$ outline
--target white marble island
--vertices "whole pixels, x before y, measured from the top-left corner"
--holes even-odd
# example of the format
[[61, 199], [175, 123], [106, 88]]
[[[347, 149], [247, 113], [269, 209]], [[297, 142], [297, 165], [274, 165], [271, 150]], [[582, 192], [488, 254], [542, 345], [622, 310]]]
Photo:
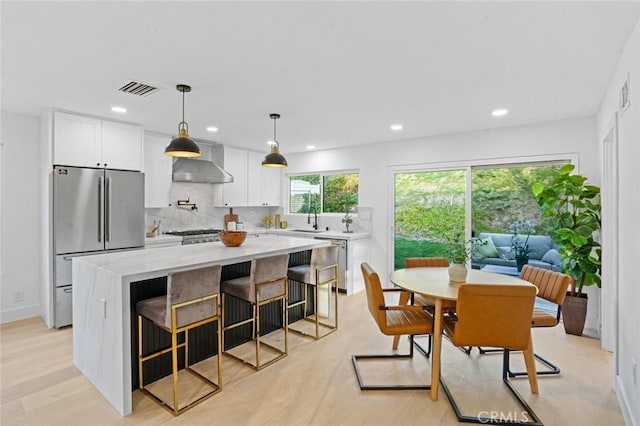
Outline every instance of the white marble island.
[[248, 238], [241, 247], [227, 248], [220, 242], [114, 253], [73, 258], [73, 353], [74, 363], [121, 415], [129, 415], [132, 409], [131, 316], [130, 284], [136, 282], [166, 276], [170, 272], [208, 266], [216, 264], [229, 265], [250, 261], [253, 257], [305, 251], [316, 247], [329, 245], [329, 241], [308, 238], [266, 237]]

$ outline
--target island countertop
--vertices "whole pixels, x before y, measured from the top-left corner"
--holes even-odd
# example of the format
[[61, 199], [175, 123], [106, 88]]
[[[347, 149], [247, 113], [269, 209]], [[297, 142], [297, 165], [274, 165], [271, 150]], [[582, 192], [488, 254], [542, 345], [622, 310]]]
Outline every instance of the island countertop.
[[314, 239], [310, 236], [306, 238], [300, 238], [279, 236], [275, 237], [263, 236], [259, 238], [247, 238], [240, 247], [227, 247], [220, 241], [208, 243], [155, 248], [151, 250], [139, 250], [110, 253], [74, 258], [73, 261], [81, 262], [102, 269], [118, 276], [127, 277], [132, 281], [167, 275], [169, 272], [200, 267], [204, 267], [216, 264], [223, 265], [234, 264], [249, 261], [255, 257], [266, 255], [274, 255], [306, 250], [330, 244], [326, 241]]
[[331, 241], [279, 236], [265, 236], [258, 238], [250, 237], [239, 247], [226, 247], [220, 242], [111, 253], [72, 258], [73, 306], [73, 355], [74, 363], [104, 397], [123, 415], [129, 415], [132, 409], [131, 346], [131, 310], [130, 287], [132, 283], [165, 276], [171, 272], [219, 264], [225, 266], [249, 261], [254, 257], [301, 252], [317, 247], [329, 245]]

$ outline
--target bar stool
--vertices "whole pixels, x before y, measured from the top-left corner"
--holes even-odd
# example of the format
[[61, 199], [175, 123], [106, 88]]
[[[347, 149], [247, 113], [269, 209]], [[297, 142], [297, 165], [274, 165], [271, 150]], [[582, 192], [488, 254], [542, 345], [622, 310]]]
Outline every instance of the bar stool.
[[[223, 345], [224, 345], [224, 332], [248, 323], [252, 323], [252, 338], [255, 342], [255, 364], [224, 350], [224, 354], [251, 366], [257, 371], [287, 356], [288, 352], [287, 313], [287, 289], [288, 285], [287, 274], [289, 255], [284, 254], [253, 259], [251, 262], [250, 275], [230, 280], [226, 280], [221, 283], [222, 299]], [[282, 306], [282, 327], [284, 331], [284, 350], [261, 341], [260, 330], [260, 306], [281, 300]], [[229, 325], [225, 323], [226, 298], [229, 295], [252, 304], [252, 318]], [[276, 351], [279, 355], [265, 363], [261, 363], [260, 356], [260, 350], [261, 344]]]
[[[137, 302], [136, 309], [138, 320], [138, 351], [139, 389], [175, 416], [180, 414], [219, 392], [222, 388], [221, 365], [221, 332], [219, 291], [220, 287], [221, 265], [168, 274], [167, 295]], [[217, 322], [217, 384], [189, 367], [189, 330], [212, 322]], [[173, 406], [153, 393], [144, 385], [143, 370], [143, 363], [169, 352], [172, 354], [173, 398]], [[192, 374], [212, 388], [205, 394], [189, 402], [180, 409], [178, 401], [178, 348], [184, 348], [184, 370]], [[171, 347], [159, 350], [147, 355], [143, 355], [143, 340], [142, 331], [143, 317], [155, 325], [171, 334]], [[179, 333], [184, 333], [184, 343], [178, 343]]]
[[[288, 268], [287, 275], [290, 280], [296, 281], [304, 284], [303, 289], [303, 299], [288, 305], [288, 310], [299, 306], [303, 307], [303, 319], [315, 323], [315, 334], [310, 334], [301, 330], [295, 329], [289, 326], [290, 330], [302, 335], [312, 337], [317, 340], [334, 332], [338, 329], [338, 246], [328, 246], [312, 248], [310, 264], [296, 266]], [[332, 289], [334, 296], [334, 319], [333, 324], [320, 321], [319, 302], [319, 287], [327, 287], [329, 294], [329, 300], [331, 299]], [[307, 315], [308, 286], [313, 286], [314, 290], [314, 313], [311, 315]], [[326, 327], [330, 330], [321, 335], [319, 330], [320, 326]], [[331, 308], [329, 304], [328, 318], [331, 318]]]

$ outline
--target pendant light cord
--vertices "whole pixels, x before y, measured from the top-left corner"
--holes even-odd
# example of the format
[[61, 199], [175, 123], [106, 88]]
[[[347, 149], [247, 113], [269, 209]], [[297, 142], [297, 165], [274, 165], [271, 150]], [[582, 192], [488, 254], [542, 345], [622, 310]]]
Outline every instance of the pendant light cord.
[[185, 107], [185, 92], [186, 91], [182, 90], [182, 122], [186, 121], [184, 119], [185, 113], [184, 115]]
[[274, 143], [277, 144], [278, 144], [276, 136], [276, 124], [277, 118], [274, 118]]

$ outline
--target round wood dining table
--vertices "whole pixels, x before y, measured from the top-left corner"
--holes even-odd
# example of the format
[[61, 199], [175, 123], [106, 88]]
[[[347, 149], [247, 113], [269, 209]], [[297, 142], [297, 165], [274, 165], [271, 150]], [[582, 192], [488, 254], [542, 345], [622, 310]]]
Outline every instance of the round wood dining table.
[[[469, 269], [465, 283], [455, 283], [449, 282], [448, 267], [420, 267], [400, 269], [390, 273], [390, 281], [399, 287], [410, 292], [418, 293], [434, 301], [435, 306], [433, 338], [433, 347], [431, 363], [431, 399], [436, 401], [438, 394], [443, 323], [443, 301], [457, 301], [458, 289], [460, 285], [486, 284], [509, 285], [523, 285], [532, 286], [533, 284], [518, 277], [478, 270]], [[527, 371], [532, 392], [537, 393], [537, 378], [533, 359], [527, 363]], [[533, 355], [533, 346], [529, 350]]]

